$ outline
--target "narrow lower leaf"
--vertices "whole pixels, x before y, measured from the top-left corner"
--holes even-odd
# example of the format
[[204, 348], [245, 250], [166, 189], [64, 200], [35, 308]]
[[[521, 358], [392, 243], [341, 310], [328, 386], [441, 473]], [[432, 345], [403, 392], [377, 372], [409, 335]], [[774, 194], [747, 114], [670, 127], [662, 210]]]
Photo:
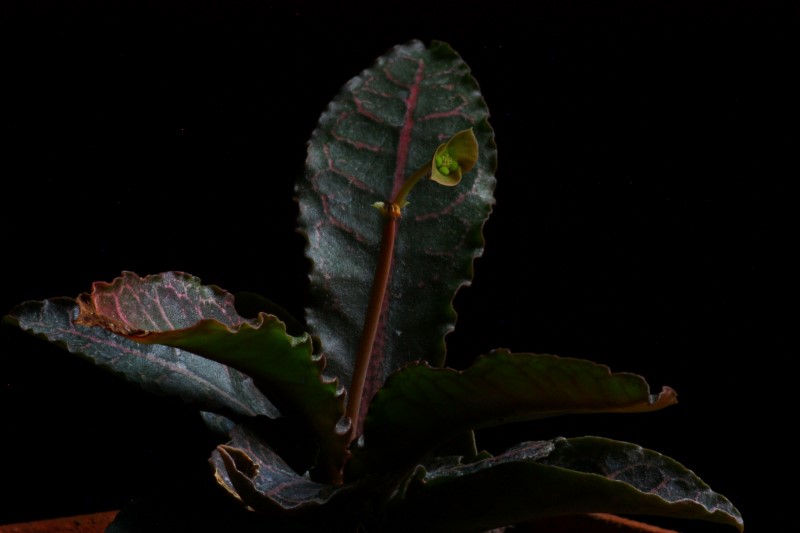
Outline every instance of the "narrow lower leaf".
[[608, 412], [640, 412], [660, 409], [676, 402], [676, 393], [666, 386], [659, 395], [652, 395], [645, 380], [637, 375], [626, 373], [611, 373], [608, 367], [585, 360], [533, 354], [516, 354], [505, 351], [496, 351], [477, 359], [473, 365], [464, 371], [442, 368], [433, 368], [423, 363], [409, 365], [393, 374], [374, 398], [365, 422], [364, 447], [355, 452], [353, 468], [379, 469], [398, 463], [414, 463], [435, 445], [465, 431], [514, 422], [566, 414]]
[[82, 326], [74, 321], [78, 314], [78, 306], [72, 298], [55, 298], [40, 302], [26, 302], [16, 307], [5, 317], [4, 321], [56, 344], [132, 382], [138, 383], [143, 389], [153, 393], [178, 397], [203, 409], [229, 415], [252, 417], [258, 415], [277, 417], [280, 413], [257, 388], [250, 377], [230, 367], [177, 348], [159, 345], [143, 345], [99, 327]]
[[742, 516], [727, 498], [711, 490], [700, 478], [675, 460], [633, 444], [594, 437], [522, 443], [501, 455], [462, 465], [456, 460], [428, 471], [420, 467], [404, 489], [396, 495], [392, 529], [400, 532], [411, 528], [415, 531], [479, 531], [543, 517], [596, 512], [673, 517], [703, 520], [728, 524], [743, 531]]

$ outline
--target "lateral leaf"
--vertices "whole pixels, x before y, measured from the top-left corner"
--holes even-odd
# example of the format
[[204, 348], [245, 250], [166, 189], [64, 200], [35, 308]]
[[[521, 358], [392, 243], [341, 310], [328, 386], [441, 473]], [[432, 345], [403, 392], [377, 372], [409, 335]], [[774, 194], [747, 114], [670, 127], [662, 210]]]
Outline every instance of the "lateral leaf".
[[673, 459], [634, 444], [595, 437], [582, 437], [549, 441], [523, 443], [498, 456], [488, 458], [469, 464], [462, 464], [453, 458], [450, 463], [427, 471], [420, 467], [404, 489], [396, 495], [392, 517], [394, 530], [439, 531], [444, 527], [449, 531], [480, 531], [542, 517], [596, 512], [688, 518], [728, 524], [743, 531], [742, 516], [728, 499], [712, 490], [695, 474]]
[[657, 395], [650, 394], [649, 386], [641, 376], [628, 373], [612, 373], [608, 367], [587, 360], [526, 353], [511, 353], [505, 350], [497, 350], [476, 360], [472, 366], [461, 372], [447, 368], [433, 368], [424, 363], [411, 364], [394, 373], [375, 397], [365, 420], [364, 447], [355, 449], [352, 468], [368, 471], [390, 468], [398, 464], [415, 464], [436, 445], [462, 432], [508, 423], [566, 414], [609, 412], [643, 412], [661, 409], [676, 402], [676, 392], [667, 386]]

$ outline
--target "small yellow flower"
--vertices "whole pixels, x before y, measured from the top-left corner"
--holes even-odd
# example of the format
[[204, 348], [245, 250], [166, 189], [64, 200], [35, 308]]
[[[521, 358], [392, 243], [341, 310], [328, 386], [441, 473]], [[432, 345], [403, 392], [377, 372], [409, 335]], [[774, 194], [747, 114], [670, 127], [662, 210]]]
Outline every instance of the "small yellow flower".
[[453, 186], [459, 183], [463, 174], [469, 171], [476, 164], [478, 157], [478, 143], [471, 128], [457, 133], [446, 143], [439, 146], [434, 155], [431, 165], [431, 179], [443, 185]]

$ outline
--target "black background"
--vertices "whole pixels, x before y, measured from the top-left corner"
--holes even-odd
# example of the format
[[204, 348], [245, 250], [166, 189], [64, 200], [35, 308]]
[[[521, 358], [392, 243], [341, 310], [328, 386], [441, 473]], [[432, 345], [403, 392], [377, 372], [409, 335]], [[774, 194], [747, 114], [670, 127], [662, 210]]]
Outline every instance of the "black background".
[[[23, 300], [75, 295], [128, 269], [143, 274], [180, 269], [226, 289], [259, 291], [301, 316], [308, 282], [303, 239], [295, 231], [294, 181], [303, 169], [306, 142], [322, 110], [344, 84], [392, 46], [414, 38], [447, 40], [471, 67], [491, 111], [499, 155], [495, 210], [485, 229], [487, 251], [476, 263], [475, 284], [457, 295], [458, 329], [448, 337], [451, 366], [462, 367], [477, 355], [495, 347], [587, 358], [645, 376], [655, 390], [667, 383], [678, 391], [680, 404], [653, 414], [571, 417], [486, 431], [480, 443], [496, 452], [520, 440], [592, 434], [636, 442], [679, 460], [740, 507], [750, 531], [794, 531], [800, 526], [778, 484], [798, 474], [787, 431], [792, 428], [797, 287], [796, 230], [798, 24], [776, 16], [684, 17], [631, 14], [613, 17], [524, 16], [500, 7], [468, 3], [456, 16], [446, 9], [421, 10], [413, 17], [362, 11], [358, 18], [334, 17], [298, 3], [286, 9], [267, 9], [243, 16], [154, 17], [63, 13], [49, 17], [11, 16], [1, 20], [3, 164], [0, 204], [3, 268], [2, 313]], [[4, 465], [0, 523], [119, 508], [160, 479], [202, 469], [212, 444], [193, 412], [177, 402], [156, 398], [55, 347], [4, 326], [0, 332], [0, 455]], [[712, 523], [659, 522], [692, 531], [728, 531]]]

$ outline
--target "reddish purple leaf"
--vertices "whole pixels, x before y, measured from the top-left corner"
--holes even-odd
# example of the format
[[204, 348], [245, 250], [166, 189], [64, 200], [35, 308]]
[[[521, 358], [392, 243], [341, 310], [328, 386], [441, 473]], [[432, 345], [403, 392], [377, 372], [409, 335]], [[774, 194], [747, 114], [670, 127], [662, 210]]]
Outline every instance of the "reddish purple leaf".
[[77, 299], [82, 309], [77, 322], [86, 325], [100, 325], [111, 331], [125, 335], [139, 335], [149, 332], [161, 332], [189, 328], [202, 320], [215, 320], [227, 326], [238, 327], [246, 320], [235, 311], [233, 295], [213, 285], [202, 285], [198, 278], [182, 272], [167, 272], [142, 278], [132, 272], [124, 272], [112, 282], [94, 282], [91, 294], [83, 294]]

